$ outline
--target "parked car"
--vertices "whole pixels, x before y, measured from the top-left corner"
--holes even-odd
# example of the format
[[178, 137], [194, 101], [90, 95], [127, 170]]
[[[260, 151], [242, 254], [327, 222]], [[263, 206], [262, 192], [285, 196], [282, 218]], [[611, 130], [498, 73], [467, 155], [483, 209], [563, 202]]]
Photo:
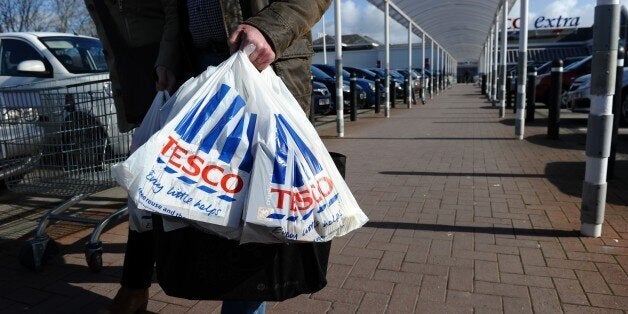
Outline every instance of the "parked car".
[[[336, 90], [336, 79], [330, 76], [315, 66], [311, 66], [312, 80], [316, 82], [320, 82], [326, 86], [330, 93], [332, 106], [335, 108]], [[342, 108], [348, 109], [348, 106], [350, 106], [350, 82], [344, 79], [343, 84], [343, 97], [344, 107]], [[366, 98], [366, 94], [360, 86], [356, 86], [358, 93], [358, 99], [362, 99], [362, 100]]]
[[574, 112], [581, 112], [588, 113], [590, 105], [590, 83], [591, 75], [587, 74], [579, 77], [573, 82], [568, 91], [565, 92], [561, 97], [561, 106], [567, 108]]
[[[416, 72], [413, 69], [412, 72], [413, 88], [415, 93], [418, 93], [421, 88], [422, 83], [422, 79], [421, 74]], [[406, 69], [397, 69], [396, 71], [401, 74], [404, 78], [404, 81], [408, 74], [408, 70]]]
[[335, 109], [332, 104], [331, 94], [328, 89], [323, 83], [312, 80], [312, 106], [314, 106], [314, 114], [321, 114], [325, 115], [333, 113]]
[[347, 66], [343, 66], [343, 69], [350, 73], [351, 74], [355, 74], [358, 78], [362, 78], [373, 81], [379, 77], [377, 74], [367, 69], [359, 67]]
[[[38, 147], [39, 140], [48, 143], [63, 142], [70, 146], [64, 148], [65, 152], [75, 151], [77, 162], [85, 161], [85, 150], [76, 149], [83, 140], [97, 141], [102, 141], [106, 148], [104, 152], [99, 148], [93, 147], [93, 154], [124, 155], [128, 153], [128, 141], [111, 141], [110, 138], [122, 136], [117, 127], [116, 111], [111, 94], [111, 88], [108, 78], [108, 70], [101, 43], [97, 38], [61, 33], [22, 32], [18, 33], [0, 33], [0, 120], [0, 141], [3, 145], [0, 162], [35, 153]], [[75, 126], [70, 134], [69, 128]]]
[[[578, 112], [589, 113], [591, 102], [590, 85], [591, 87], [591, 75], [589, 74], [577, 78], [566, 93], [562, 97], [562, 103], [573, 112]], [[628, 125], [628, 67], [624, 67], [624, 71], [622, 85], [622, 98], [620, 112], [620, 120], [623, 125]]]
[[[577, 77], [591, 73], [591, 63], [592, 57], [589, 56], [579, 61], [575, 62], [564, 68], [563, 73], [563, 81], [562, 90], [564, 91], [568, 90]], [[536, 92], [536, 96], [535, 101], [543, 103], [547, 105], [549, 102], [551, 79], [551, 73], [547, 73], [542, 75], [537, 76], [535, 84]]]
[[[364, 108], [369, 108], [375, 104], [375, 85], [374, 81], [369, 80], [362, 78], [357, 78], [356, 83], [362, 90], [365, 94], [365, 98], [359, 98], [359, 107]], [[327, 74], [332, 77], [332, 78], [336, 76], [336, 70], [335, 66], [333, 66], [322, 64], [314, 64], [313, 66], [319, 69]], [[350, 73], [344, 69], [342, 74], [344, 81], [349, 81], [350, 85]]]
[[[403, 94], [404, 92], [402, 84], [403, 84], [403, 76], [395, 71], [394, 70], [390, 70], [390, 78], [394, 81], [396, 85], [395, 92], [395, 98], [403, 98]], [[386, 77], [385, 70], [386, 69], [378, 68], [371, 68], [369, 70], [377, 74], [380, 78], [384, 78]]]

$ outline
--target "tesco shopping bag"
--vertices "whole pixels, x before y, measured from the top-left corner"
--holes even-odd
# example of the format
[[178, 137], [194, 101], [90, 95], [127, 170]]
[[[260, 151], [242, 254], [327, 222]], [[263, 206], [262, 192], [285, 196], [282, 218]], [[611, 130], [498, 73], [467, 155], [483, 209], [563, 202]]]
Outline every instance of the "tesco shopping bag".
[[231, 69], [235, 58], [231, 58], [213, 70], [212, 74], [204, 81], [196, 80], [191, 83], [196, 87], [178, 99], [171, 98], [174, 107], [181, 107], [166, 124], [124, 162], [114, 167], [114, 176], [120, 185], [128, 190], [130, 196], [139, 208], [166, 215], [224, 226], [237, 227], [241, 224], [242, 210], [248, 186], [249, 173], [252, 163], [250, 144], [255, 125], [255, 119], [253, 115], [244, 111], [245, 101], [235, 88], [234, 76]]
[[270, 70], [266, 70], [261, 73], [262, 80], [268, 84], [270, 93], [263, 93], [269, 98], [266, 102], [269, 112], [270, 123], [259, 125], [259, 137], [254, 149], [255, 158], [248, 198], [245, 211], [245, 223], [240, 242], [255, 242], [298, 241], [317, 242], [328, 241], [333, 237], [343, 235], [361, 226], [369, 220], [361, 210], [317, 133], [296, 101], [280, 79]]
[[[213, 70], [206, 80], [198, 82], [197, 88], [176, 101], [173, 106], [182, 108], [171, 114], [171, 119], [126, 161], [116, 167], [114, 175], [140, 208], [166, 215], [207, 223], [242, 229], [244, 242], [326, 241], [362, 226], [367, 220], [339, 173], [316, 132], [292, 95], [270, 68], [261, 73], [256, 70], [243, 52], [238, 52]], [[254, 233], [248, 231], [259, 226]]]
[[[159, 91], [155, 97], [140, 126], [134, 130], [131, 141], [130, 153], [133, 153], [140, 146], [144, 143], [156, 132], [161, 128], [170, 112], [172, 102], [168, 103], [171, 106], [165, 106], [166, 102], [170, 96], [167, 91]], [[152, 218], [149, 212], [138, 208], [131, 198], [128, 199], [129, 225], [130, 229], [137, 232], [143, 232], [152, 230]]]

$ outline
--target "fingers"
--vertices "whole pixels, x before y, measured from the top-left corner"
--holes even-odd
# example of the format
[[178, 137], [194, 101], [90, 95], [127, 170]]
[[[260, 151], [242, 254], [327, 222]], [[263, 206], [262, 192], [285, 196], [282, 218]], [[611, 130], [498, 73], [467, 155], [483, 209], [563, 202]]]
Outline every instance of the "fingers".
[[157, 91], [161, 91], [166, 90], [171, 93], [173, 92], [176, 85], [176, 77], [172, 71], [167, 68], [163, 66], [158, 66], [155, 70], [157, 75], [156, 88]]
[[238, 26], [234, 32], [230, 36], [228, 41], [230, 49], [233, 53], [239, 49], [243, 49], [250, 45], [254, 45], [255, 49], [249, 56], [250, 60], [257, 69], [262, 70], [269, 66], [274, 60], [276, 56], [275, 53], [263, 34], [256, 28], [252, 26], [243, 24]]
[[176, 84], [176, 78], [172, 72], [170, 71], [168, 71], [168, 80], [167, 84], [166, 89], [170, 94], [173, 94]]
[[236, 29], [236, 30], [231, 33], [228, 39], [228, 43], [230, 51], [232, 54], [236, 52], [240, 47], [240, 37], [244, 29], [244, 25], [239, 25]]
[[260, 70], [264, 70], [267, 67], [274, 61], [275, 55], [270, 49], [256, 49], [249, 57], [249, 58], [255, 67]]

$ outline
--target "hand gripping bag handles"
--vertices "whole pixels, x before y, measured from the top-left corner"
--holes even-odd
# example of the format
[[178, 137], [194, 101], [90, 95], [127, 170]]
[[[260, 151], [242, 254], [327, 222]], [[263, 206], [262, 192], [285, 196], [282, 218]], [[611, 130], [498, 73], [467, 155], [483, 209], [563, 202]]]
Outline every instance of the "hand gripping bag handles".
[[237, 228], [245, 221], [242, 242], [285, 242], [290, 240], [313, 242], [325, 241], [344, 234], [363, 225], [367, 220], [336, 168], [327, 150], [296, 101], [279, 78], [269, 68], [261, 73], [256, 70], [243, 52], [238, 52], [213, 70], [213, 74], [194, 91], [189, 92], [177, 101], [186, 103], [160, 131], [156, 133], [121, 166], [124, 179], [119, 181], [140, 208], [167, 215], [218, 225]]

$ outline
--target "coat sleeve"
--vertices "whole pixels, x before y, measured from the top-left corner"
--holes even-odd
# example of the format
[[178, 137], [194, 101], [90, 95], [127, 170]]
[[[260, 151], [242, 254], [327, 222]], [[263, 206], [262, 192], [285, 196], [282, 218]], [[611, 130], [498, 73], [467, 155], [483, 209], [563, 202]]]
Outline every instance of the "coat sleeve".
[[285, 50], [289, 47], [298, 39], [309, 33], [314, 24], [320, 19], [331, 3], [331, 0], [286, 0], [282, 1], [275, 1], [255, 15], [244, 22], [253, 26], [260, 30], [266, 37], [273, 47], [277, 59], [281, 58]]
[[178, 69], [178, 64], [179, 30], [178, 1], [176, 0], [161, 0], [162, 8], [164, 12], [165, 21], [164, 22], [163, 32], [160, 43], [159, 52], [155, 65], [156, 66], [164, 66], [174, 72]]

